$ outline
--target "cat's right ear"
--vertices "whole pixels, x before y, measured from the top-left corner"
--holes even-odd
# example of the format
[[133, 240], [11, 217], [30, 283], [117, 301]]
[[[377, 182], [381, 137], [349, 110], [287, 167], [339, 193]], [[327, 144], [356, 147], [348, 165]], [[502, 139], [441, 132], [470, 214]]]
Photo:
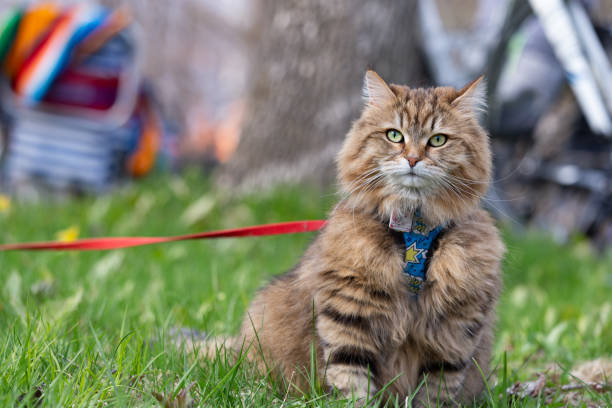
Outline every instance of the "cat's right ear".
[[367, 104], [369, 105], [381, 107], [386, 105], [394, 100], [395, 95], [383, 79], [373, 70], [368, 70], [365, 75], [363, 89], [364, 98]]
[[455, 99], [450, 103], [457, 108], [462, 108], [469, 112], [482, 112], [486, 110], [486, 82], [483, 75], [468, 84], [456, 93]]

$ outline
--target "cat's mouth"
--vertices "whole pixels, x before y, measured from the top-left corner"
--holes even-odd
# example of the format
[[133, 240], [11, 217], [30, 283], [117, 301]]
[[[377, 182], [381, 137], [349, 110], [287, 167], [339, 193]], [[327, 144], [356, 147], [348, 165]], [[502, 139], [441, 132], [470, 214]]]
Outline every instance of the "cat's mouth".
[[413, 172], [410, 172], [405, 174], [400, 177], [399, 181], [404, 187], [413, 188], [418, 188], [427, 186], [429, 184], [426, 178], [421, 175], [417, 174]]

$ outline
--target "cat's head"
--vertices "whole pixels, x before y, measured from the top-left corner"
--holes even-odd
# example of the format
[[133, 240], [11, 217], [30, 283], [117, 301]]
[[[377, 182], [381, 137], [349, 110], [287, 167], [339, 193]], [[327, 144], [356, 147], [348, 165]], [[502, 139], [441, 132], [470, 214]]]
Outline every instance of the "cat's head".
[[364, 91], [366, 103], [360, 118], [354, 123], [345, 140], [338, 157], [339, 180], [344, 198], [340, 205], [375, 212], [383, 219], [388, 219], [393, 211], [404, 213], [419, 208], [425, 217], [436, 224], [461, 217], [475, 207], [487, 189], [491, 171], [491, 155], [488, 136], [478, 122], [478, 114], [484, 107], [485, 90], [484, 81], [480, 78], [459, 90], [448, 87], [421, 89], [412, 89], [406, 86], [388, 85], [373, 71], [368, 71], [365, 76]]

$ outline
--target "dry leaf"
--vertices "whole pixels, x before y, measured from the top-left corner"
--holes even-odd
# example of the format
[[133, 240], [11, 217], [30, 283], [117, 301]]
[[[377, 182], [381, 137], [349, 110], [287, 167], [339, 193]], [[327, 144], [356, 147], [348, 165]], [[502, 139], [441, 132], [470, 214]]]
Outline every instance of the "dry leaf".
[[36, 387], [33, 392], [30, 396], [30, 401], [33, 405], [20, 405], [28, 395], [27, 393], [22, 394], [17, 398], [17, 402], [19, 402], [19, 406], [28, 407], [38, 407], [42, 405], [43, 399], [43, 391], [46, 384], [43, 382], [40, 386]]
[[507, 389], [507, 394], [514, 396], [516, 396], [521, 399], [530, 396], [535, 398], [541, 393], [545, 386], [546, 382], [546, 376], [541, 373], [537, 373], [538, 377], [536, 380], [522, 383], [521, 382], [517, 382], [512, 386]]
[[194, 387], [196, 383], [195, 382], [180, 390], [174, 399], [171, 394], [167, 397], [162, 394], [156, 392], [152, 392], [152, 395], [155, 397], [162, 407], [167, 408], [188, 408], [196, 406], [194, 402], [190, 395], [190, 390]]
[[575, 369], [571, 371], [570, 375], [586, 383], [596, 383], [612, 385], [612, 358], [598, 358], [598, 359], [581, 363]]

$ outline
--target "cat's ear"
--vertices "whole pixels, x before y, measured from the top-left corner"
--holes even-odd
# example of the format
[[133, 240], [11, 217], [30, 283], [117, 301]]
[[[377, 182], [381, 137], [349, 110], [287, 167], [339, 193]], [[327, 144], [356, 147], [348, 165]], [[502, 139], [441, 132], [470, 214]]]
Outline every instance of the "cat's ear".
[[363, 89], [363, 95], [365, 100], [368, 105], [383, 107], [395, 99], [395, 95], [383, 79], [373, 70], [368, 70], [365, 75]]
[[481, 112], [486, 110], [486, 82], [483, 75], [474, 80], [458, 91], [454, 99], [451, 103], [454, 107], [468, 110], [474, 112]]

